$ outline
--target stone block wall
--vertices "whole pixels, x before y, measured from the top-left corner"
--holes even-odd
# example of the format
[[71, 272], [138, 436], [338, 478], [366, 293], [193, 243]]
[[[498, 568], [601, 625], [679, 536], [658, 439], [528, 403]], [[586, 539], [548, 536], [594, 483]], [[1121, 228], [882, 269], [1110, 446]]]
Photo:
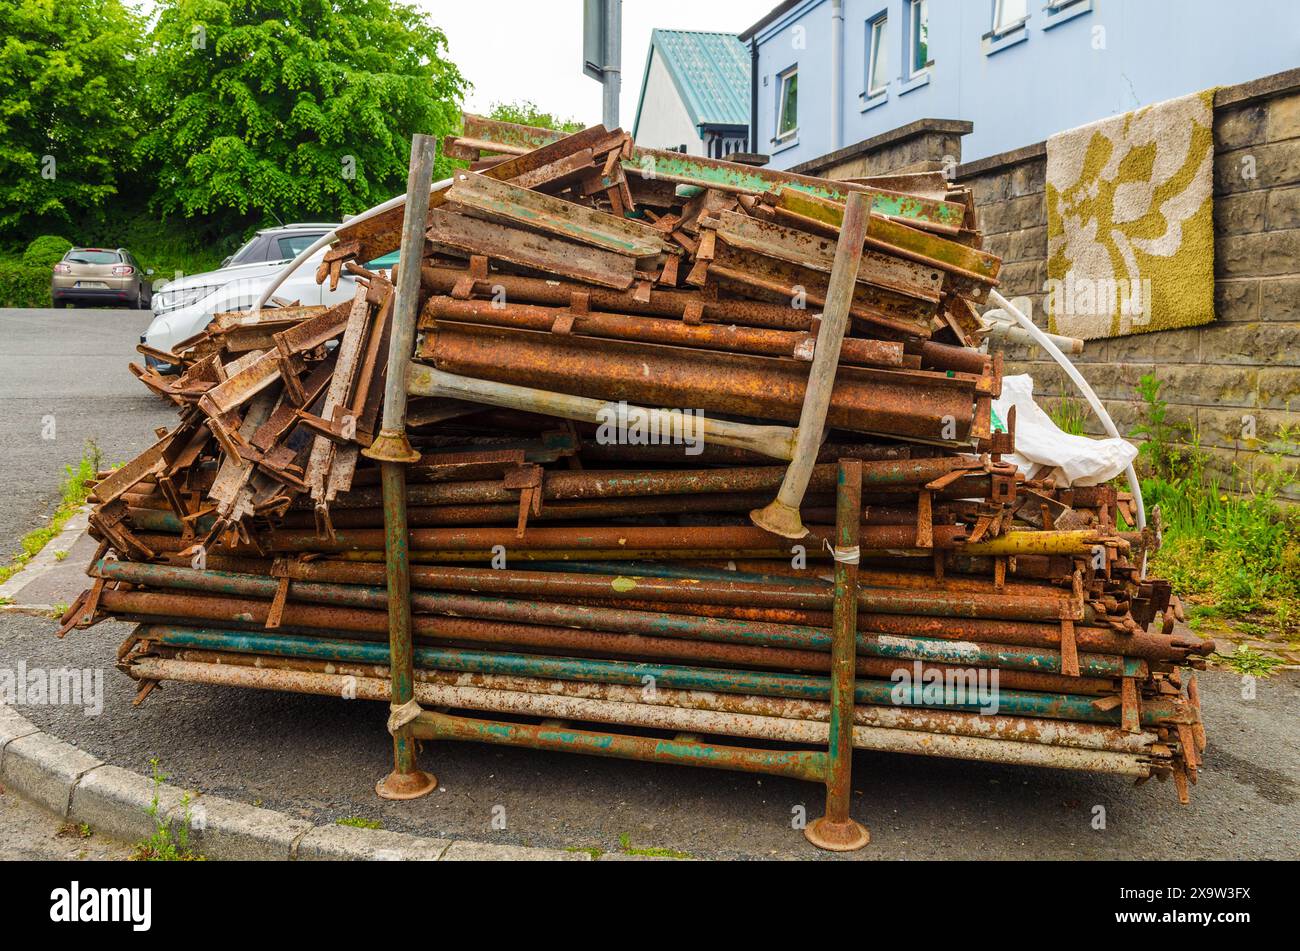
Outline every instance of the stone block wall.
[[962, 136], [972, 131], [973, 125], [969, 121], [922, 119], [794, 167], [789, 171], [839, 180], [902, 173], [953, 170], [960, 161]]
[[[1278, 438], [1283, 428], [1300, 426], [1300, 69], [1218, 91], [1215, 102], [1215, 198], [1216, 316], [1214, 322], [1198, 328], [1150, 333], [1088, 343], [1076, 362], [1124, 434], [1139, 421], [1140, 401], [1134, 387], [1145, 373], [1163, 380], [1161, 395], [1169, 404], [1169, 420], [1196, 431], [1211, 473], [1227, 485], [1236, 472], [1247, 476], [1267, 461], [1261, 449], [1293, 471], [1300, 469], [1300, 446]], [[987, 249], [1003, 257], [1002, 294], [1031, 298], [1035, 322], [1045, 327], [1046, 237], [1045, 142], [957, 167], [955, 181], [974, 190]], [[1056, 365], [1036, 348], [1004, 347], [1008, 373], [1031, 372], [1046, 405], [1063, 392], [1074, 392]], [[1292, 486], [1287, 495], [1300, 501], [1300, 486]]]

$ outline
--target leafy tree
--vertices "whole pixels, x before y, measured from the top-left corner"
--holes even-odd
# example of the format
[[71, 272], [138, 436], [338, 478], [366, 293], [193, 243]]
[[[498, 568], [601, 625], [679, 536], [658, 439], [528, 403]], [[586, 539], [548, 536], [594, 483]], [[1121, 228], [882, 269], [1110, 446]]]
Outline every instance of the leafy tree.
[[133, 131], [134, 65], [143, 24], [118, 0], [0, 0], [0, 232], [13, 235], [34, 230], [41, 224], [67, 223], [115, 194], [121, 176], [128, 168]]
[[521, 100], [516, 102], [498, 102], [493, 104], [488, 115], [490, 119], [539, 128], [546, 128], [570, 134], [581, 130], [586, 127], [582, 122], [575, 119], [560, 119], [550, 113], [541, 111], [537, 104], [529, 100]]
[[443, 58], [447, 40], [416, 7], [384, 0], [165, 0], [148, 38], [150, 54], [141, 70], [146, 131], [136, 152], [156, 173], [156, 211], [252, 220], [322, 217], [332, 220], [364, 209], [404, 190], [413, 132], [440, 135], [455, 128], [465, 81], [455, 66]]

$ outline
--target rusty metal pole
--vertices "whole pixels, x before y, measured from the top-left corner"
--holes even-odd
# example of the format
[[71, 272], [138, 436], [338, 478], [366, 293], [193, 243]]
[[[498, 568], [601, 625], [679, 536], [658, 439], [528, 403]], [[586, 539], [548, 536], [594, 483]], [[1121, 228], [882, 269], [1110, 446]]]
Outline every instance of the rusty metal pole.
[[862, 478], [861, 460], [843, 459], [839, 464], [835, 542], [835, 577], [832, 642], [829, 747], [826, 782], [826, 814], [805, 827], [805, 837], [817, 847], [831, 851], [853, 851], [865, 847], [870, 841], [868, 830], [849, 816], [850, 807], [855, 683], [859, 522], [857, 516], [860, 505]]
[[809, 534], [802, 522], [799, 509], [808, 484], [822, 439], [859, 270], [870, 216], [870, 198], [865, 192], [853, 192], [848, 196], [829, 283], [827, 295], [798, 425], [794, 454], [776, 499], [764, 508], [753, 510], [750, 517], [755, 525], [789, 538], [801, 538]]
[[413, 352], [420, 291], [420, 270], [430, 198], [436, 139], [420, 134], [413, 135], [393, 315], [393, 324], [387, 365], [381, 433], [363, 454], [380, 462], [384, 513], [391, 689], [389, 726], [394, 748], [394, 770], [375, 786], [380, 798], [399, 800], [412, 799], [428, 794], [437, 786], [433, 775], [418, 769], [415, 743], [409, 727], [421, 710], [414, 696], [413, 650], [410, 593], [409, 536], [406, 508], [406, 465], [419, 460], [419, 453], [413, 450], [405, 433], [407, 371]]

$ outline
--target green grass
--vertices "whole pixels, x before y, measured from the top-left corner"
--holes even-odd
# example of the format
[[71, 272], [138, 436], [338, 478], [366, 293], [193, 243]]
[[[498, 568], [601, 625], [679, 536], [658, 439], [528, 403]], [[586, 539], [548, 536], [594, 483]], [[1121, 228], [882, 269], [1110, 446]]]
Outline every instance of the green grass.
[[363, 818], [359, 817], [350, 816], [340, 818], [335, 820], [336, 825], [349, 827], [375, 830], [379, 830], [383, 828], [383, 823], [377, 820]]
[[1085, 425], [1089, 417], [1090, 410], [1085, 402], [1067, 395], [1059, 398], [1048, 414], [1057, 427], [1067, 434], [1076, 435], [1085, 435]]
[[93, 831], [87, 823], [64, 822], [57, 831], [56, 835], [61, 838], [73, 837], [83, 839], [89, 838], [93, 835]]
[[1238, 645], [1234, 653], [1227, 655], [1216, 653], [1212, 656], [1218, 662], [1242, 674], [1263, 678], [1270, 676], [1278, 666], [1284, 663], [1282, 659], [1261, 653], [1243, 645]]
[[1199, 620], [1235, 620], [1246, 634], [1300, 637], [1300, 512], [1281, 507], [1270, 489], [1259, 491], [1241, 483], [1223, 491], [1212, 479], [1206, 484], [1189, 478], [1167, 479], [1152, 477], [1143, 481], [1143, 493], [1149, 507], [1159, 504], [1164, 527], [1163, 548], [1152, 558], [1151, 572], [1169, 579], [1178, 593], [1192, 605]]
[[90, 493], [89, 483], [94, 480], [102, 462], [102, 456], [98, 447], [94, 442], [88, 440], [82, 458], [75, 467], [71, 465], [65, 466], [66, 474], [60, 486], [60, 502], [47, 524], [27, 534], [20, 542], [20, 550], [15, 553], [8, 564], [0, 566], [0, 584], [19, 571], [44, 548], [47, 543], [59, 535], [68, 519], [83, 505]]
[[1134, 432], [1148, 436], [1140, 448], [1141, 465], [1148, 474], [1141, 485], [1148, 509], [1159, 506], [1163, 527], [1163, 545], [1149, 565], [1151, 573], [1170, 579], [1174, 589], [1189, 605], [1189, 623], [1199, 631], [1210, 621], [1229, 622], [1241, 632], [1259, 637], [1300, 638], [1300, 508], [1282, 506], [1279, 494], [1297, 483], [1297, 474], [1287, 468], [1286, 458], [1297, 441], [1294, 429], [1280, 430], [1274, 445], [1284, 449], [1263, 451], [1253, 473], [1234, 472], [1225, 485], [1209, 474], [1195, 433], [1168, 422], [1165, 402], [1159, 398], [1160, 381], [1146, 375], [1137, 389], [1144, 403], [1143, 419]]
[[688, 853], [664, 848], [633, 848], [629, 833], [620, 833], [619, 840], [621, 851], [625, 854], [642, 856], [681, 859], [689, 859], [693, 857]]
[[193, 850], [188, 842], [192, 817], [191, 810], [191, 798], [188, 792], [184, 794], [181, 801], [183, 814], [177, 828], [173, 829], [171, 821], [164, 816], [160, 803], [160, 791], [167, 778], [161, 771], [158, 758], [152, 758], [150, 762], [154, 790], [150, 805], [145, 811], [154, 820], [154, 830], [149, 838], [136, 842], [132, 859], [139, 861], [206, 861], [204, 857]]

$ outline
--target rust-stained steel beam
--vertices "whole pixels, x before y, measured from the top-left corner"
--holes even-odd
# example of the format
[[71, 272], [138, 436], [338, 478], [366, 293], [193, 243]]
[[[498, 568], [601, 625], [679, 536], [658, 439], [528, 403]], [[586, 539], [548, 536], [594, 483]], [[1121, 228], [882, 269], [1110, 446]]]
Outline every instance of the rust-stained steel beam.
[[628, 288], [635, 280], [636, 258], [597, 247], [585, 247], [556, 237], [525, 232], [494, 222], [477, 219], [444, 208], [431, 211], [427, 238], [437, 244], [470, 255], [481, 255], [603, 286], [620, 289]]
[[638, 221], [609, 215], [526, 188], [469, 172], [458, 172], [453, 177], [453, 184], [445, 194], [445, 200], [492, 219], [500, 219], [577, 242], [635, 258], [650, 257], [668, 251], [660, 230]]

